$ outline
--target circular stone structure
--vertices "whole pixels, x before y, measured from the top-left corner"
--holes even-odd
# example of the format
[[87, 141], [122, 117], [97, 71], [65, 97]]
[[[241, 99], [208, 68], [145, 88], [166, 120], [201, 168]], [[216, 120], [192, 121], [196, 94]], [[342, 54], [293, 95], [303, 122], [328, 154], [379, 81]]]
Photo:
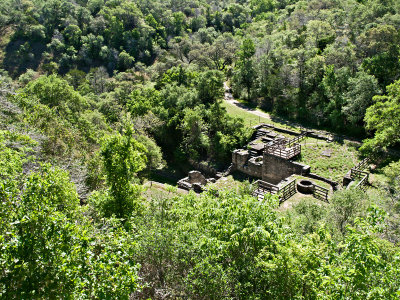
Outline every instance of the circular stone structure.
[[305, 194], [312, 194], [314, 190], [314, 183], [312, 181], [308, 180], [300, 180], [297, 184], [297, 188], [298, 192]]

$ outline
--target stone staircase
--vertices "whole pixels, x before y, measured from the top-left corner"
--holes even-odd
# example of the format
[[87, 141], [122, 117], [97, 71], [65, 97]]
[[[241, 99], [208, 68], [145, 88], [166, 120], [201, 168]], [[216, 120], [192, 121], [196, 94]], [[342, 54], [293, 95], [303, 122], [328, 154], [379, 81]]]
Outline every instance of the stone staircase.
[[258, 152], [254, 150], [248, 150], [249, 152], [249, 159], [253, 157], [255, 157], [259, 156]]
[[264, 128], [259, 128], [261, 129], [257, 129], [257, 130], [253, 135], [253, 140], [258, 139], [264, 136], [266, 136], [266, 134], [270, 131]]

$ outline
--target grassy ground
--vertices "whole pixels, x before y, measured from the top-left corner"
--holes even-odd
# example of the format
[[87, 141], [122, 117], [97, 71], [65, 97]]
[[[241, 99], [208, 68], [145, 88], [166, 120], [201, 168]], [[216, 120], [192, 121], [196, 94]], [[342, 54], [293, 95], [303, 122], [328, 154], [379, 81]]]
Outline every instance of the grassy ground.
[[[283, 120], [280, 120], [274, 117], [270, 118], [263, 117], [255, 115], [249, 111], [240, 108], [233, 104], [223, 101], [221, 106], [225, 107], [229, 115], [236, 117], [239, 117], [243, 119], [246, 126], [251, 127], [263, 123], [270, 124], [275, 126], [289, 129], [299, 131], [296, 127], [292, 126], [287, 122]], [[261, 112], [263, 112], [258, 109], [253, 109]]]
[[[359, 155], [355, 145], [349, 142], [345, 142], [341, 144], [335, 142], [329, 143], [319, 140], [307, 138], [306, 140], [302, 142], [302, 153], [299, 161], [303, 163], [311, 166], [311, 172], [335, 181], [340, 181], [345, 174], [360, 161]], [[326, 151], [330, 152], [330, 157], [323, 155]]]
[[170, 198], [175, 196], [184, 195], [188, 193], [186, 190], [183, 190], [167, 184], [163, 184], [156, 182], [152, 181], [148, 181], [143, 184], [143, 188], [146, 190], [143, 192], [143, 196], [147, 199], [149, 199], [157, 197], [163, 198], [167, 197]]
[[259, 124], [262, 123], [272, 124], [272, 122], [269, 118], [265, 118], [257, 116], [240, 108], [233, 104], [225, 102], [222, 102], [222, 106], [225, 107], [229, 115], [242, 118], [244, 121], [245, 125], [251, 127]]
[[239, 192], [239, 190], [243, 190], [248, 189], [250, 192], [251, 188], [249, 181], [246, 180], [242, 178], [235, 178], [234, 176], [230, 175], [228, 177], [224, 177], [216, 181], [216, 183], [209, 184], [208, 187], [214, 189], [218, 190], [233, 191]]
[[283, 212], [292, 208], [296, 205], [303, 200], [308, 199], [309, 199], [313, 202], [319, 205], [329, 205], [329, 204], [315, 198], [311, 195], [305, 195], [300, 193], [296, 193], [296, 194], [286, 201], [279, 206], [278, 211]]

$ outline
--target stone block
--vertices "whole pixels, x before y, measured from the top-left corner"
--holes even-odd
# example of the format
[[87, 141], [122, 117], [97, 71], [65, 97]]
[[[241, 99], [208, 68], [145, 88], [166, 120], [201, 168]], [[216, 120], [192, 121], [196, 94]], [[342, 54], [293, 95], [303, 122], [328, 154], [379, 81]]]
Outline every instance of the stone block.
[[197, 183], [202, 185], [206, 185], [207, 184], [207, 180], [206, 179], [199, 171], [190, 171], [189, 174], [188, 182], [193, 185], [193, 184]]

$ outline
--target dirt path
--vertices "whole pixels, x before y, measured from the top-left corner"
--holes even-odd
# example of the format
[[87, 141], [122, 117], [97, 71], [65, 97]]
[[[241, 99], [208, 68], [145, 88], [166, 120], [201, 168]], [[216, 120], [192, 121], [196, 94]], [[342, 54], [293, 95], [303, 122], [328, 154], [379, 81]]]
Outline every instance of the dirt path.
[[230, 91], [230, 89], [226, 82], [224, 82], [224, 86], [225, 92], [224, 100], [228, 103], [232, 104], [236, 106], [244, 111], [246, 111], [256, 116], [262, 117], [267, 119], [271, 119], [270, 115], [267, 113], [262, 112], [258, 110], [250, 108], [245, 105], [241, 103], [235, 99]]

